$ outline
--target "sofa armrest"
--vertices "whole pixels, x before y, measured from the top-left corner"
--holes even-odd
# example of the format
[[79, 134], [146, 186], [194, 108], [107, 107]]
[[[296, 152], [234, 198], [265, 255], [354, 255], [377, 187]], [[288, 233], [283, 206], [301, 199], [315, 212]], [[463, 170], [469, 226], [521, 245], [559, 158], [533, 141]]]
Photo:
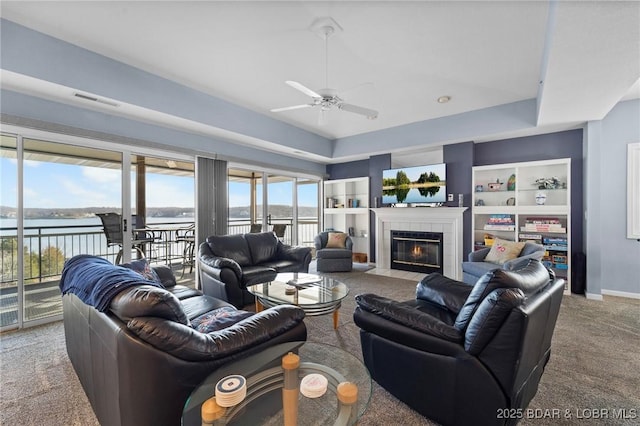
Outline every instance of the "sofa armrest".
[[416, 287], [416, 298], [422, 300], [435, 304], [457, 314], [464, 304], [473, 288], [473, 286], [444, 276], [438, 273], [431, 273], [421, 280]]
[[240, 266], [237, 262], [232, 259], [228, 258], [219, 257], [207, 254], [200, 254], [199, 258], [200, 266], [204, 268], [213, 269], [218, 271], [214, 271], [211, 275], [215, 275], [220, 276], [221, 274], [219, 271], [223, 269], [226, 268], [231, 269], [234, 273], [239, 281], [241, 281], [242, 274], [242, 270]]
[[348, 236], [345, 239], [345, 248], [352, 251], [353, 249], [353, 240], [350, 236], [346, 235]]
[[277, 255], [278, 259], [283, 259], [292, 260], [298, 263], [303, 264], [307, 263], [308, 264], [311, 260], [311, 248], [303, 246], [292, 246], [284, 244], [280, 242], [278, 244]]
[[222, 330], [208, 333], [201, 333], [183, 324], [154, 317], [140, 317], [132, 319], [127, 325], [128, 329], [153, 346], [179, 358], [190, 361], [215, 360], [227, 357], [264, 343], [300, 325], [305, 315], [301, 308], [291, 305], [279, 305], [256, 314]]
[[447, 341], [457, 343], [462, 342], [463, 337], [461, 333], [451, 325], [449, 325], [434, 317], [402, 303], [380, 296], [372, 294], [361, 294], [356, 296], [356, 302], [358, 307], [363, 310], [380, 316], [392, 322]]
[[509, 270], [514, 270], [519, 268], [525, 266], [529, 260], [536, 260], [540, 261], [544, 255], [544, 251], [537, 251], [539, 252], [534, 252], [527, 255], [521, 256], [507, 261], [502, 265], [502, 269]]
[[475, 251], [471, 251], [468, 255], [468, 261], [473, 262], [479, 262], [484, 261], [485, 258], [489, 252], [491, 248], [490, 247], [486, 247]]

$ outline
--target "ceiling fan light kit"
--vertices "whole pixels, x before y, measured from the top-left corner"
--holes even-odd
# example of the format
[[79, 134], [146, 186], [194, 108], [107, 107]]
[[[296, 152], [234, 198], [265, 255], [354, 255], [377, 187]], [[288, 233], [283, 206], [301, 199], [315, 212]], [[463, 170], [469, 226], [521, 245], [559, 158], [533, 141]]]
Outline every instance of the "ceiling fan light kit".
[[322, 17], [315, 20], [308, 29], [313, 32], [322, 37], [325, 41], [325, 88], [315, 91], [296, 81], [288, 80], [284, 83], [312, 98], [310, 103], [279, 108], [272, 109], [271, 112], [280, 112], [313, 107], [320, 107], [320, 124], [324, 123], [326, 119], [324, 113], [335, 108], [339, 110], [353, 113], [365, 116], [368, 119], [372, 120], [378, 118], [378, 111], [371, 109], [347, 103], [338, 95], [338, 91], [329, 87], [328, 80], [328, 41], [329, 37], [337, 32], [343, 32], [342, 28], [332, 17]]

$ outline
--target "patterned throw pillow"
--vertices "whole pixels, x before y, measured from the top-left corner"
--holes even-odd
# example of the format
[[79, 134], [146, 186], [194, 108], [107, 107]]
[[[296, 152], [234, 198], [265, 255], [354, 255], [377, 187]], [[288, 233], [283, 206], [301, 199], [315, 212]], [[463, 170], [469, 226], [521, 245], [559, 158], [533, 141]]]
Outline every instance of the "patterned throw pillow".
[[326, 248], [346, 248], [346, 243], [345, 245], [347, 234], [340, 232], [329, 232], [327, 241]]
[[162, 282], [157, 274], [150, 266], [147, 259], [144, 258], [133, 261], [129, 263], [121, 264], [120, 266], [130, 269], [138, 273], [144, 278], [148, 280], [153, 281], [162, 285]]
[[502, 264], [519, 256], [526, 242], [516, 242], [498, 239], [496, 237], [492, 246], [489, 252], [485, 258], [486, 263], [487, 262], [498, 264]]
[[240, 321], [253, 315], [252, 312], [237, 310], [231, 307], [225, 306], [201, 315], [191, 320], [191, 327], [202, 333], [207, 333], [224, 329]]

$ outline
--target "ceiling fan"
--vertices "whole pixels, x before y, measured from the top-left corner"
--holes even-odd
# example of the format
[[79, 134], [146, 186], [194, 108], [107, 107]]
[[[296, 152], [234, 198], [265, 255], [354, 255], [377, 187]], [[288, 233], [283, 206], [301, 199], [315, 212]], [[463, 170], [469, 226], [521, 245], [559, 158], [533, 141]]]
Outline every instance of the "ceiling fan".
[[326, 120], [324, 113], [335, 108], [353, 113], [362, 115], [371, 120], [376, 119], [379, 111], [347, 103], [338, 95], [338, 91], [329, 87], [328, 82], [328, 40], [331, 35], [342, 28], [331, 18], [320, 18], [312, 24], [311, 29], [320, 34], [325, 40], [325, 88], [315, 91], [296, 81], [288, 80], [284, 83], [312, 98], [309, 103], [279, 108], [272, 109], [271, 112], [280, 112], [304, 108], [319, 107], [321, 112], [320, 119], [321, 125]]

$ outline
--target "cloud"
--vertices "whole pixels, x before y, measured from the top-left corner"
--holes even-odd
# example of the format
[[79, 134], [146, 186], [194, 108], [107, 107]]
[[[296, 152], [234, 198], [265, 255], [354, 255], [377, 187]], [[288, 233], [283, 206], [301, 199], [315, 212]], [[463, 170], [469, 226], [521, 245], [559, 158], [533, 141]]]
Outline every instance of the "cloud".
[[24, 160], [23, 163], [24, 167], [28, 167], [35, 168], [40, 167], [43, 163], [39, 161], [29, 160]]
[[82, 166], [82, 174], [85, 178], [97, 183], [104, 184], [115, 184], [119, 185], [121, 177], [121, 170], [117, 169], [111, 169], [103, 168]]
[[193, 179], [189, 182], [184, 178], [178, 178], [156, 177], [148, 174], [146, 181], [146, 199], [147, 207], [194, 207], [195, 203], [195, 197], [193, 183]]
[[[95, 186], [85, 182], [79, 183], [66, 178], [62, 178], [58, 180], [65, 194], [64, 201], [69, 205], [63, 207], [81, 207], [104, 206], [120, 206], [119, 195], [119, 187], [116, 187], [111, 193], [100, 190], [96, 190]], [[62, 207], [59, 205], [62, 200], [58, 200], [58, 206]], [[118, 194], [114, 196], [114, 192]]]
[[250, 195], [248, 194], [236, 193], [232, 194], [230, 193], [228, 194], [229, 206], [233, 207], [234, 206], [249, 206], [250, 204]]

